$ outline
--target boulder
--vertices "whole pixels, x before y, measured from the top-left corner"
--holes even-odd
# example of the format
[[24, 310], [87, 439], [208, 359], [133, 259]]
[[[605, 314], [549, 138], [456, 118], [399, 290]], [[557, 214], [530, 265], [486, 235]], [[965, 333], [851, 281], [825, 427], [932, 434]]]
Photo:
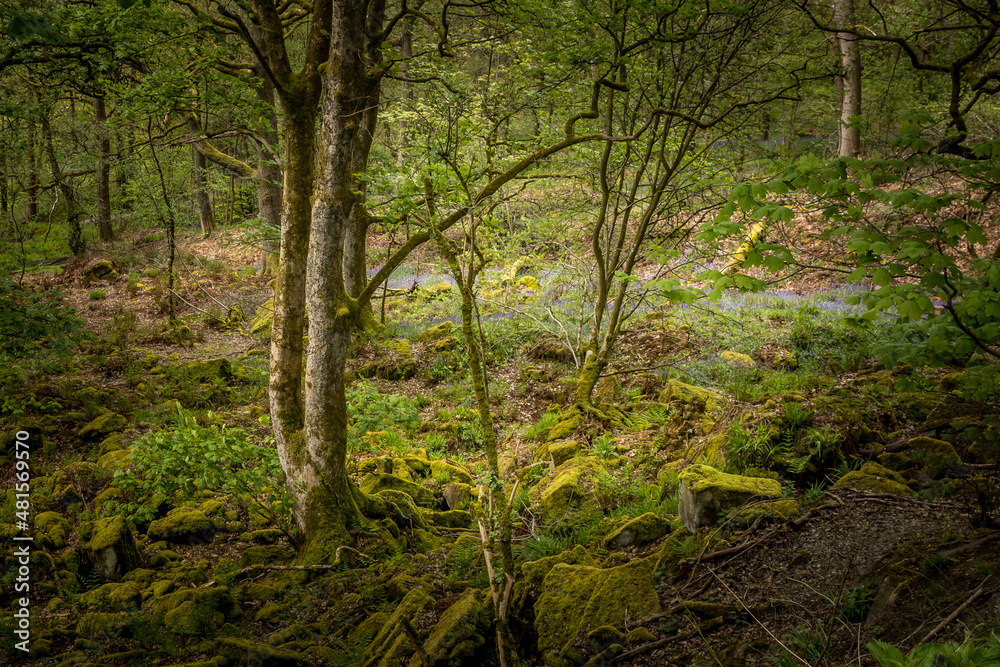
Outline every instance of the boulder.
[[[183, 588], [175, 592], [153, 599], [149, 605], [149, 618], [155, 625], [166, 624], [175, 634], [205, 634], [209, 631], [220, 628], [224, 621], [240, 621], [244, 613], [226, 586], [216, 586], [211, 588]], [[188, 616], [192, 620], [184, 620], [183, 616]]]
[[[481, 657], [477, 660], [477, 654], [486, 642], [485, 637], [489, 630], [492, 620], [491, 605], [487, 604], [488, 591], [469, 590], [461, 598], [446, 609], [424, 643], [424, 648], [432, 665], [455, 667], [484, 663]], [[409, 661], [409, 667], [421, 667], [420, 657], [415, 655]]]
[[208, 543], [212, 541], [214, 531], [211, 521], [202, 511], [189, 508], [177, 508], [170, 511], [166, 517], [153, 521], [148, 528], [147, 535], [154, 540], [166, 540], [176, 542]]
[[900, 472], [902, 477], [915, 479], [925, 484], [945, 477], [950, 473], [962, 471], [963, 464], [954, 447], [949, 442], [927, 437], [917, 437], [909, 441], [910, 450], [906, 452], [890, 452], [882, 454], [878, 457], [879, 463], [887, 468]]
[[84, 547], [85, 552], [93, 563], [96, 571], [102, 582], [119, 581], [124, 574], [139, 567], [142, 563], [141, 557], [136, 547], [131, 533], [124, 519], [120, 515], [97, 520], [93, 525], [91, 537]]
[[425, 330], [418, 334], [417, 339], [420, 342], [433, 342], [448, 336], [454, 328], [454, 321], [446, 320]]
[[605, 548], [619, 548], [633, 546], [642, 546], [652, 543], [671, 532], [672, 528], [669, 521], [651, 512], [649, 512], [631, 520], [623, 526], [606, 536], [603, 542]]
[[259, 334], [269, 336], [270, 334], [274, 316], [274, 304], [273, 298], [268, 300], [258, 308], [250, 323], [250, 334]]
[[78, 436], [82, 442], [96, 442], [104, 440], [109, 437], [112, 433], [119, 432], [125, 429], [128, 424], [128, 420], [123, 416], [117, 413], [109, 412], [99, 416], [83, 427], [79, 432]]
[[897, 473], [874, 462], [870, 461], [864, 464], [860, 470], [851, 472], [845, 475], [834, 484], [834, 488], [852, 488], [871, 492], [913, 497], [918, 495], [907, 486], [904, 479]]
[[678, 512], [686, 528], [693, 533], [701, 526], [711, 524], [722, 510], [738, 508], [751, 498], [755, 497], [768, 498], [781, 498], [780, 484], [772, 479], [743, 477], [724, 473], [704, 464], [695, 464], [684, 469], [679, 476], [679, 501]]
[[251, 640], [232, 637], [223, 637], [215, 640], [212, 649], [214, 653], [227, 659], [229, 665], [252, 665], [256, 667], [306, 667], [309, 663], [306, 657], [298, 653]]
[[71, 529], [67, 520], [59, 513], [50, 511], [38, 514], [35, 518], [35, 526], [43, 535], [40, 540], [43, 546], [52, 550], [60, 550], [66, 546], [69, 534]]
[[462, 509], [468, 505], [471, 495], [472, 488], [470, 484], [455, 482], [451, 482], [443, 486], [441, 490], [446, 506], [449, 510], [457, 510]]
[[119, 274], [110, 260], [104, 259], [100, 259], [95, 261], [82, 271], [81, 276], [87, 280], [106, 280], [112, 282], [118, 280]]
[[596, 492], [598, 476], [606, 472], [603, 463], [594, 456], [571, 459], [551, 471], [529, 490], [529, 498], [534, 506], [540, 508], [547, 521], [552, 522], [574, 512], [597, 508], [598, 504]]
[[627, 622], [662, 612], [649, 563], [644, 560], [637, 560], [625, 565], [604, 569], [581, 565], [556, 564], [545, 577], [542, 594], [534, 605], [538, 648], [546, 665], [569, 665], [582, 664], [585, 660], [577, 640], [605, 625], [617, 630]]
[[720, 353], [719, 357], [730, 366], [746, 368], [751, 368], [757, 365], [756, 364], [751, 356], [745, 354], [726, 350]]
[[660, 394], [659, 401], [663, 403], [680, 402], [687, 403], [697, 407], [699, 412], [714, 412], [719, 406], [722, 396], [713, 391], [681, 382], [672, 378]]
[[224, 358], [217, 358], [204, 361], [194, 360], [186, 362], [180, 365], [189, 378], [201, 382], [225, 382], [233, 378], [233, 372], [230, 362]]
[[365, 494], [372, 494], [387, 490], [397, 491], [407, 494], [418, 505], [425, 507], [434, 507], [436, 503], [434, 494], [428, 489], [395, 476], [383, 473], [368, 474], [362, 481], [360, 488]]
[[431, 475], [440, 482], [456, 482], [466, 484], [473, 484], [473, 477], [465, 470], [458, 466], [450, 464], [442, 460], [434, 460], [429, 463]]
[[413, 645], [403, 628], [403, 622], [412, 623], [417, 616], [433, 606], [435, 601], [423, 588], [413, 588], [400, 602], [396, 609], [381, 627], [366, 649], [362, 663], [363, 667], [388, 667], [398, 665], [412, 657], [414, 653]]
[[406, 338], [389, 341], [385, 349], [380, 350], [380, 357], [378, 361], [366, 363], [357, 371], [358, 376], [367, 378], [376, 377], [392, 381], [408, 380], [416, 374], [416, 366], [413, 360], [410, 343]]

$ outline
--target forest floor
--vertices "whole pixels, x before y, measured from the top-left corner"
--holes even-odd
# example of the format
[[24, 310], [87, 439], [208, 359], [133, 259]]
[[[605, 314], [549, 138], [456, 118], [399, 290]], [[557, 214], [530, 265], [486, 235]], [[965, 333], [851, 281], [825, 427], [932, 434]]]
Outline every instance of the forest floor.
[[[960, 643], [1000, 633], [1000, 531], [996, 530], [998, 481], [992, 406], [955, 394], [957, 369], [883, 368], [871, 348], [900, 334], [887, 318], [862, 331], [842, 323], [855, 310], [837, 273], [804, 275], [760, 294], [727, 294], [721, 301], [690, 308], [646, 302], [625, 329], [615, 360], [594, 398], [625, 416], [610, 423], [581, 418], [571, 408], [584, 269], [552, 256], [528, 253], [499, 262], [483, 281], [480, 310], [506, 487], [515, 499], [515, 552], [521, 577], [513, 595], [511, 627], [520, 655], [531, 665], [875, 665], [867, 644], [878, 639], [906, 651], [927, 641]], [[1, 481], [9, 492], [0, 519], [5, 536], [14, 536], [15, 433], [24, 429], [45, 444], [31, 456], [36, 548], [32, 561], [31, 653], [15, 650], [12, 618], [2, 618], [4, 662], [45, 664], [268, 665], [497, 664], [475, 493], [486, 470], [462, 346], [451, 330], [457, 318], [456, 292], [433, 257], [419, 253], [398, 271], [385, 300], [373, 305], [385, 328], [356, 338], [351, 357], [351, 474], [367, 493], [404, 490], [421, 509], [407, 523], [375, 522], [356, 533], [354, 547], [334, 569], [272, 570], [297, 563], [287, 518], [265, 512], [266, 478], [252, 473], [275, 456], [259, 453], [260, 466], [210, 457], [207, 444], [243, 453], [268, 450], [267, 331], [250, 332], [266, 313], [270, 290], [257, 253], [226, 234], [182, 238], [175, 308], [185, 327], [165, 326], [168, 298], [161, 237], [132, 237], [56, 271], [29, 274], [26, 284], [62, 290], [95, 336], [67, 366], [32, 359], [3, 370]], [[690, 464], [708, 464], [740, 478], [773, 482], [777, 495], [724, 504], [692, 532], [680, 518], [682, 474]], [[263, 486], [239, 492], [226, 479], [204, 486], [213, 465]], [[102, 544], [115, 517], [126, 518], [120, 540]], [[1, 601], [12, 609], [14, 567], [8, 567]], [[115, 275], [88, 276], [101, 260], [110, 260]], [[120, 566], [101, 565], [110, 547]], [[543, 324], [546, 310], [566, 326]]]

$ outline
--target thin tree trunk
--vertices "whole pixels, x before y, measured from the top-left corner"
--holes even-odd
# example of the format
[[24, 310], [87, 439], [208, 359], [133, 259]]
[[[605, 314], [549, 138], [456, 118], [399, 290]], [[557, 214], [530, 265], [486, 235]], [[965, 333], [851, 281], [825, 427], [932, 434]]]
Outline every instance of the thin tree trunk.
[[114, 238], [111, 220], [110, 189], [110, 142], [107, 129], [105, 104], [104, 97], [95, 97], [93, 100], [98, 136], [97, 195], [97, 220], [99, 240], [103, 242], [111, 242]]
[[38, 189], [38, 181], [36, 148], [36, 127], [33, 119], [29, 118], [27, 122], [28, 158], [27, 193], [28, 198], [26, 212], [28, 221], [32, 221], [37, 217], [38, 211], [37, 195]]
[[[852, 119], [861, 114], [861, 62], [859, 41], [855, 35], [847, 32], [837, 32], [840, 56], [840, 62], [842, 73], [838, 152], [841, 157], [856, 157], [860, 151], [860, 129]], [[855, 21], [854, 0], [835, 0], [833, 23], [835, 27], [853, 29]]]
[[[257, 141], [255, 145], [258, 161], [257, 176], [258, 215], [265, 225], [276, 230], [280, 230], [282, 205], [282, 170], [276, 160], [277, 156], [270, 152], [279, 150], [279, 138], [277, 130], [277, 116], [274, 110], [274, 86], [263, 73], [258, 73], [262, 83], [255, 88], [255, 95], [270, 109], [266, 115], [268, 127], [262, 136], [270, 148], [265, 148]], [[265, 245], [263, 252], [262, 273], [273, 274], [277, 269], [278, 246], [272, 247]]]
[[53, 179], [63, 196], [65, 203], [67, 223], [70, 229], [68, 242], [71, 252], [75, 255], [81, 254], [84, 249], [84, 245], [76, 202], [75, 190], [65, 177], [58, 162], [47, 110], [40, 115], [44, 145]]
[[215, 229], [216, 225], [213, 207], [207, 190], [205, 177], [206, 159], [196, 145], [192, 145], [194, 168], [194, 179], [199, 219], [202, 232], [206, 236], [211, 234]]

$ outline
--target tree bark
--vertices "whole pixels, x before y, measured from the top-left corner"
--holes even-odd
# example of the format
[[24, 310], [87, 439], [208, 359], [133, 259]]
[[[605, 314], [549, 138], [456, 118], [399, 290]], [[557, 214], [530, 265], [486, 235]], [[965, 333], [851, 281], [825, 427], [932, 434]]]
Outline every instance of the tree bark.
[[53, 179], [64, 198], [67, 222], [70, 229], [68, 242], [70, 250], [75, 256], [82, 253], [85, 247], [82, 237], [82, 233], [77, 210], [75, 190], [67, 180], [60, 167], [55, 150], [51, 128], [47, 109], [40, 116], [45, 149]]
[[[860, 151], [860, 128], [851, 119], [861, 114], [861, 62], [859, 41], [856, 36], [847, 32], [837, 32], [837, 39], [839, 46], [842, 83], [839, 88], [842, 93], [840, 106], [838, 154], [842, 157], [855, 157]], [[835, 0], [834, 9], [833, 26], [840, 28], [852, 28], [855, 22], [854, 0]]]
[[97, 192], [97, 221], [99, 240], [103, 242], [110, 242], [114, 240], [114, 234], [111, 219], [110, 190], [110, 140], [108, 135], [105, 102], [103, 97], [93, 97], [93, 104], [98, 135]]
[[194, 169], [194, 180], [199, 218], [202, 233], [207, 236], [215, 230], [216, 224], [213, 207], [207, 190], [205, 177], [206, 159], [196, 145], [192, 145]]
[[[292, 478], [301, 478], [305, 485], [297, 491], [300, 506], [297, 518], [307, 537], [306, 554], [309, 559], [323, 557], [332, 549], [331, 536], [322, 534], [333, 525], [351, 526], [358, 514], [353, 487], [347, 477], [347, 411], [344, 372], [350, 336], [359, 318], [359, 302], [349, 295], [345, 281], [345, 240], [352, 221], [352, 210], [359, 198], [354, 168], [368, 156], [357, 153], [371, 145], [364, 122], [365, 110], [379, 82], [367, 76], [365, 36], [371, 36], [367, 3], [347, 1], [333, 3], [330, 55], [323, 82], [320, 170], [315, 191], [307, 261], [306, 298], [309, 312], [303, 447], [291, 452]], [[380, 26], [385, 3], [375, 0], [370, 7], [371, 18]]]
[[29, 117], [27, 124], [28, 162], [27, 187], [27, 199], [26, 216], [28, 221], [32, 221], [37, 217], [38, 207], [37, 201], [38, 181], [36, 148], [36, 128], [33, 120]]
[[[270, 148], [262, 146], [260, 142], [255, 143], [258, 161], [256, 178], [259, 216], [265, 225], [276, 230], [280, 230], [282, 207], [282, 172], [275, 155], [270, 152], [279, 149], [279, 138], [277, 130], [277, 116], [274, 110], [274, 86], [264, 73], [258, 70], [257, 75], [262, 80], [255, 90], [256, 97], [266, 105], [269, 110], [266, 115], [267, 128], [262, 137]], [[262, 267], [263, 274], [271, 274], [277, 270], [278, 247], [265, 245]]]

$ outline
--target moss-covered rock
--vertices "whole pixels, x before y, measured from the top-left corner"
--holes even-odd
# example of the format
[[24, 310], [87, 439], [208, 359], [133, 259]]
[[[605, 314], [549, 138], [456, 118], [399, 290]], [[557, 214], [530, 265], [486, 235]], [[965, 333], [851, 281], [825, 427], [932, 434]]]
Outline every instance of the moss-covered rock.
[[[462, 667], [466, 665], [481, 664], [483, 660], [476, 660], [477, 654], [486, 642], [484, 637], [490, 628], [492, 617], [490, 606], [486, 604], [487, 591], [470, 590], [445, 610], [425, 642], [424, 647], [431, 664], [452, 667]], [[419, 656], [413, 656], [409, 663], [410, 667], [422, 667]]]
[[63, 548], [67, 545], [67, 541], [70, 531], [70, 526], [67, 520], [60, 514], [56, 512], [43, 512], [35, 516], [35, 527], [43, 533], [42, 537], [47, 538], [48, 544], [42, 545], [53, 550], [58, 550]]
[[244, 567], [255, 565], [263, 565], [287, 562], [295, 557], [295, 550], [284, 544], [251, 547], [244, 550], [240, 563]]
[[793, 499], [783, 499], [754, 505], [739, 511], [738, 515], [734, 520], [735, 526], [749, 525], [761, 517], [772, 519], [778, 521], [790, 521], [798, 517], [801, 513], [801, 507], [798, 502]]
[[905, 496], [916, 496], [917, 494], [907, 486], [904, 479], [897, 473], [874, 462], [870, 461], [864, 464], [860, 470], [850, 472], [845, 475], [834, 484], [834, 488], [851, 488], [874, 492]]
[[756, 366], [755, 361], [749, 355], [728, 350], [720, 353], [718, 357], [731, 366], [749, 368]]
[[250, 333], [269, 336], [270, 334], [274, 316], [274, 304], [273, 298], [268, 300], [257, 309], [250, 323]]
[[99, 416], [90, 422], [81, 429], [78, 434], [79, 439], [84, 442], [98, 442], [106, 439], [113, 433], [122, 431], [127, 427], [128, 421], [125, 417], [117, 413], [109, 412]]
[[429, 461], [429, 467], [431, 475], [441, 483], [454, 482], [471, 485], [473, 481], [471, 474], [462, 468], [442, 460]]
[[554, 555], [521, 564], [522, 581], [530, 587], [540, 588], [549, 572], [558, 564], [596, 566], [596, 562], [586, 548], [581, 545], [576, 545], [573, 549]]
[[545, 443], [536, 450], [536, 460], [548, 459], [553, 467], [558, 467], [564, 463], [573, 459], [580, 450], [580, 442], [573, 440], [565, 440], [567, 441]]
[[434, 494], [428, 489], [395, 476], [382, 473], [368, 474], [363, 480], [360, 487], [365, 494], [372, 494], [387, 490], [398, 491], [406, 494], [411, 497], [416, 504], [425, 507], [434, 507], [436, 503]]
[[384, 349], [380, 351], [380, 356], [378, 361], [366, 363], [356, 373], [361, 377], [376, 377], [392, 381], [398, 381], [410, 379], [416, 374], [416, 365], [413, 359], [410, 342], [404, 338], [389, 341]]
[[127, 629], [130, 617], [130, 613], [120, 612], [116, 613], [96, 612], [81, 615], [77, 621], [75, 628], [76, 633], [83, 637], [93, 637], [103, 635], [117, 636], [123, 634]]
[[598, 507], [596, 491], [598, 478], [605, 470], [603, 463], [595, 457], [585, 457], [568, 461], [551, 471], [529, 490], [529, 498], [533, 504], [541, 510], [547, 521], [551, 522], [577, 511], [594, 509]]
[[191, 508], [182, 508], [172, 509], [166, 517], [154, 521], [150, 524], [147, 534], [150, 539], [177, 542], [187, 542], [208, 543], [212, 541], [214, 535], [214, 531], [211, 521], [202, 511]]
[[648, 512], [630, 521], [620, 528], [606, 536], [603, 541], [605, 548], [619, 548], [631, 546], [642, 546], [652, 543], [671, 532], [670, 521], [653, 513]]
[[552, 442], [563, 441], [569, 438], [584, 422], [583, 417], [578, 413], [574, 413], [567, 416], [549, 429], [544, 435], [546, 442]]
[[120, 515], [96, 520], [90, 538], [84, 547], [85, 554], [87, 554], [101, 580], [107, 582], [119, 581], [123, 575], [137, 568], [142, 564], [142, 560], [125, 520]]
[[124, 448], [121, 441], [121, 432], [117, 432], [112, 434], [100, 442], [99, 447], [99, 454], [102, 456], [110, 452], [120, 450]]
[[713, 523], [721, 510], [738, 508], [751, 498], [781, 498], [780, 484], [776, 480], [759, 478], [743, 477], [724, 473], [704, 464], [695, 464], [684, 469], [679, 476], [679, 501], [678, 512], [686, 528], [693, 533], [701, 526]]
[[363, 667], [393, 667], [409, 659], [414, 654], [414, 648], [402, 625], [404, 621], [412, 623], [417, 616], [434, 605], [434, 599], [422, 588], [415, 588], [406, 595], [380, 629], [366, 649], [362, 663]]
[[[218, 586], [209, 588], [185, 588], [152, 600], [149, 605], [150, 620], [157, 625], [166, 624], [168, 616], [172, 614], [171, 627], [183, 630], [178, 634], [203, 634], [202, 630], [191, 630], [196, 626], [203, 629], [213, 625], [212, 630], [220, 628], [222, 623], [216, 613], [220, 614], [225, 621], [240, 621], [244, 613], [226, 586]], [[197, 621], [193, 624], [181, 619], [186, 614], [176, 613], [180, 608]]]
[[230, 665], [253, 665], [257, 667], [307, 667], [309, 663], [305, 657], [298, 653], [251, 640], [231, 637], [226, 637], [215, 640], [211, 651], [228, 659]]
[[186, 376], [192, 380], [200, 382], [219, 382], [224, 383], [233, 378], [233, 371], [230, 362], [224, 358], [216, 358], [203, 361], [199, 360], [193, 360], [185, 362], [179, 366]]
[[128, 467], [131, 462], [131, 450], [124, 450], [120, 449], [111, 451], [103, 455], [98, 459], [97, 464], [103, 470], [111, 474], [118, 470], [122, 470]]
[[680, 382], [681, 381], [671, 379], [658, 397], [661, 403], [681, 402], [696, 406], [700, 411], [713, 412], [718, 408], [722, 399], [721, 395], [710, 390]]
[[468, 528], [473, 526], [475, 522], [475, 517], [469, 512], [461, 510], [451, 510], [442, 512], [433, 512], [430, 516], [430, 520], [437, 525], [449, 528]]
[[443, 485], [441, 490], [445, 505], [450, 510], [457, 510], [462, 509], [468, 506], [472, 492], [472, 488], [470, 484], [454, 482]]
[[446, 320], [425, 330], [418, 334], [417, 340], [421, 342], [431, 342], [436, 341], [450, 335], [455, 326], [454, 321]]
[[[949, 474], [962, 472], [962, 461], [953, 446], [949, 442], [927, 437], [917, 437], [909, 441], [910, 451], [904, 452], [883, 454], [879, 456], [879, 463], [890, 469], [903, 473], [903, 477], [913, 477], [925, 484], [943, 478]], [[903, 471], [911, 471], [909, 476]]]
[[90, 607], [98, 606], [111, 611], [125, 611], [138, 609], [142, 602], [142, 587], [135, 581], [112, 583], [105, 584], [98, 588], [87, 592], [79, 598], [83, 604]]
[[111, 260], [105, 259], [99, 259], [94, 261], [81, 272], [81, 276], [86, 280], [105, 280], [113, 282], [119, 279], [119, 274]]
[[602, 626], [620, 627], [629, 619], [636, 619], [660, 612], [661, 608], [649, 564], [644, 560], [637, 560], [619, 567], [603, 569], [580, 565], [557, 564], [545, 577], [542, 593], [535, 605], [535, 628], [538, 635], [538, 647], [547, 665], [581, 664], [584, 657], [576, 639]]

